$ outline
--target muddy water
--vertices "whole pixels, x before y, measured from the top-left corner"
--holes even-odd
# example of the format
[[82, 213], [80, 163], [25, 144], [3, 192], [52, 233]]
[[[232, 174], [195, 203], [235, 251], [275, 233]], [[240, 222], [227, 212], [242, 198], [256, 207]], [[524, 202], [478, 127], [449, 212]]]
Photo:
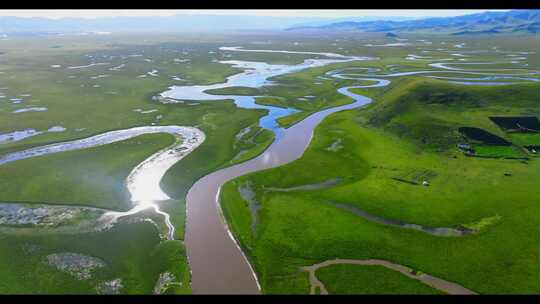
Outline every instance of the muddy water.
[[[356, 108], [369, 103], [372, 99], [349, 92], [349, 88], [361, 88], [380, 87], [388, 85], [389, 81], [384, 79], [364, 77], [394, 77], [441, 72], [450, 72], [476, 74], [482, 75], [482, 73], [458, 70], [440, 64], [434, 67], [444, 69], [440, 71], [422, 71], [406, 72], [383, 75], [356, 75], [360, 77], [345, 77], [341, 75], [342, 71], [334, 71], [326, 74], [332, 77], [376, 82], [371, 85], [341, 88], [337, 91], [356, 100], [351, 104], [325, 110], [315, 113], [288, 129], [282, 130], [282, 134], [263, 154], [249, 161], [211, 173], [197, 181], [189, 191], [186, 198], [187, 206], [187, 216], [185, 242], [190, 266], [192, 273], [192, 289], [195, 294], [224, 294], [228, 293], [237, 294], [260, 293], [260, 287], [252, 267], [230, 231], [222, 213], [219, 201], [219, 194], [221, 186], [226, 182], [237, 177], [253, 172], [282, 165], [300, 158], [311, 140], [314, 129], [322, 119], [330, 114], [338, 111]], [[441, 279], [429, 277], [424, 281], [436, 281]], [[466, 294], [468, 290], [458, 290]], [[458, 71], [448, 71], [454, 69]]]
[[375, 265], [380, 266], [399, 272], [408, 277], [419, 281], [431, 287], [449, 294], [458, 295], [473, 295], [477, 293], [456, 283], [448, 281], [423, 273], [419, 274], [415, 272], [411, 268], [384, 260], [373, 259], [361, 260], [335, 259], [337, 260], [328, 260], [321, 263], [310, 266], [303, 267], [303, 270], [308, 271], [310, 275], [311, 294], [315, 294], [315, 288], [319, 287], [321, 291], [321, 294], [329, 294], [322, 282], [318, 280], [315, 273], [319, 268], [341, 264], [366, 265]]
[[338, 208], [348, 211], [365, 219], [369, 221], [375, 222], [384, 225], [416, 230], [429, 234], [437, 236], [447, 237], [456, 236], [461, 236], [473, 233], [475, 231], [470, 229], [464, 228], [461, 229], [444, 227], [429, 227], [416, 224], [408, 223], [403, 222], [398, 220], [388, 219], [371, 214], [359, 208], [349, 205], [341, 204], [328, 201], [326, 202]]
[[[349, 89], [354, 87], [347, 87], [337, 90], [342, 94], [352, 97], [355, 103], [321, 111], [310, 116], [286, 130], [280, 129], [280, 135], [274, 143], [261, 155], [249, 161], [211, 173], [197, 181], [189, 191], [186, 198], [187, 206], [187, 216], [185, 242], [190, 266], [192, 273], [192, 291], [197, 294], [226, 293], [260, 293], [260, 287], [252, 267], [228, 227], [227, 223], [224, 219], [219, 202], [219, 195], [220, 187], [226, 182], [237, 177], [253, 172], [282, 165], [300, 158], [311, 140], [313, 134], [313, 130], [321, 120], [330, 114], [338, 111], [356, 108], [369, 103], [372, 99], [349, 92]], [[376, 84], [355, 87], [362, 88], [379, 87], [389, 85], [389, 80], [365, 77], [396, 77], [422, 74], [452, 72], [494, 76], [493, 73], [483, 73], [468, 71], [449, 71], [449, 67], [442, 65], [434, 66], [443, 70], [436, 71], [422, 71], [406, 72], [383, 75], [354, 75], [358, 77], [348, 77], [341, 75], [342, 71], [334, 71], [326, 74], [331, 77], [364, 81], [372, 81]], [[498, 75], [502, 76], [517, 76], [515, 75]]]
[[354, 99], [354, 103], [324, 110], [313, 114], [286, 130], [280, 140], [275, 142], [261, 155], [246, 162], [214, 172], [198, 180], [189, 191], [186, 198], [187, 204], [187, 217], [185, 241], [190, 267], [192, 271], [192, 289], [195, 294], [255, 294], [260, 293], [257, 279], [250, 264], [232, 235], [222, 214], [218, 199], [220, 188], [225, 182], [245, 174], [286, 164], [301, 157], [312, 138], [314, 129], [322, 119], [332, 113], [362, 106], [370, 102], [370, 98], [349, 92], [349, 88], [363, 88], [380, 87], [388, 85], [390, 81], [386, 80], [364, 78], [363, 80], [371, 80], [377, 83], [370, 85], [340, 88], [338, 92]]

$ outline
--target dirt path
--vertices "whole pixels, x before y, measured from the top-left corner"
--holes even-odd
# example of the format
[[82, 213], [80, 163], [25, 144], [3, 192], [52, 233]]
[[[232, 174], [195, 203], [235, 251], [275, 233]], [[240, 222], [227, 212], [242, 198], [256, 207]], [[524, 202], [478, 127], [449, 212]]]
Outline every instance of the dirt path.
[[320, 294], [329, 294], [323, 283], [316, 277], [315, 273], [317, 269], [333, 265], [342, 264], [367, 265], [376, 265], [385, 267], [392, 270], [397, 271], [408, 277], [419, 281], [431, 287], [446, 293], [454, 295], [472, 295], [476, 293], [456, 283], [451, 282], [423, 273], [419, 274], [415, 274], [414, 270], [408, 267], [401, 265], [392, 263], [388, 261], [375, 259], [358, 260], [342, 259], [337, 259], [333, 260], [328, 260], [321, 263], [310, 266], [301, 267], [301, 270], [309, 272], [309, 278], [311, 287], [310, 290], [310, 294], [315, 294], [317, 287], [320, 289]]

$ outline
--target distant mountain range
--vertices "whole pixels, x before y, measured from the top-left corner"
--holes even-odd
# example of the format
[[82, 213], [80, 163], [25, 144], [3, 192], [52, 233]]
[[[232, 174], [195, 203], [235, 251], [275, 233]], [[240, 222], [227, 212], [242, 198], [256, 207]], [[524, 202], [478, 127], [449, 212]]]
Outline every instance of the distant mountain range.
[[471, 35], [513, 33], [522, 33], [533, 34], [540, 33], [540, 10], [513, 10], [502, 12], [488, 12], [452, 17], [444, 17], [399, 21], [385, 20], [365, 21], [359, 22], [349, 21], [332, 23], [319, 26], [299, 26], [288, 28], [289, 31], [343, 31], [366, 32], [418, 33], [436, 33], [458, 35]]
[[[341, 22], [354, 22], [380, 20], [380, 17], [367, 17], [335, 18], [292, 16], [283, 17], [271, 16], [221, 15], [196, 15], [180, 14], [175, 16], [161, 17], [107, 17], [91, 19], [77, 18], [68, 18], [54, 19], [46, 18], [0, 17], [0, 35], [7, 34], [22, 36], [29, 35], [92, 32], [96, 33], [111, 32], [172, 32], [195, 31], [217, 31], [240, 30], [281, 30], [291, 27], [320, 26]], [[385, 20], [399, 21], [412, 19], [405, 17], [384, 17]]]
[[72, 33], [89, 32], [171, 32], [194, 31], [223, 31], [241, 29], [283, 29], [301, 24], [316, 24], [330, 19], [319, 17], [289, 17], [216, 15], [196, 15], [180, 14], [175, 16], [145, 17], [105, 17], [92, 19], [78, 18], [66, 18], [56, 19], [32, 17], [0, 17], [0, 35], [5, 34], [17, 35], [40, 34]]
[[458, 35], [476, 35], [506, 33], [540, 33], [540, 10], [514, 10], [503, 12], [489, 12], [453, 17], [416, 19], [396, 16], [392, 17], [383, 17], [363, 16], [334, 19], [333, 18], [292, 16], [282, 17], [277, 16], [217, 15], [194, 15], [182, 14], [165, 17], [105, 17], [92, 19], [78, 18], [63, 18], [59, 19], [16, 17], [0, 17], [0, 37], [15, 36], [43, 35], [73, 33], [140, 32], [226, 31], [237, 30], [277, 30], [300, 31], [343, 31], [366, 32], [383, 32], [397, 34], [409, 32], [428, 33], [438, 33]]
[[324, 20], [316, 21], [312, 21], [295, 24], [290, 28], [312, 27], [316, 27], [323, 26], [336, 23], [349, 22], [357, 22], [380, 21], [384, 20], [387, 21], [401, 21], [419, 19], [411, 17], [389, 16], [382, 17], [374, 16], [366, 16], [364, 17], [360, 16], [358, 17], [346, 17], [342, 18], [332, 19], [325, 18]]

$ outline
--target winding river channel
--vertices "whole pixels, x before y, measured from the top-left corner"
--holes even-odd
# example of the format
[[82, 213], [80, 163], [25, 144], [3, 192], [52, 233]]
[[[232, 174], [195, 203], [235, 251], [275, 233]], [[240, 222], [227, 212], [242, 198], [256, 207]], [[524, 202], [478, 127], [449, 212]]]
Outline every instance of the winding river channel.
[[[210, 173], [194, 183], [186, 197], [187, 211], [185, 243], [192, 276], [192, 289], [195, 294], [256, 294], [260, 293], [260, 287], [254, 271], [230, 230], [223, 216], [219, 201], [220, 188], [224, 183], [239, 176], [288, 163], [300, 158], [311, 141], [315, 127], [328, 115], [340, 111], [358, 108], [371, 102], [370, 98], [351, 92], [353, 88], [374, 88], [386, 86], [391, 82], [385, 78], [434, 73], [456, 73], [489, 76], [476, 78], [438, 77], [450, 81], [461, 81], [465, 84], [480, 84], [472, 80], [488, 80], [509, 79], [525, 81], [539, 81], [535, 73], [509, 74], [498, 74], [496, 69], [491, 73], [484, 69], [476, 71], [450, 67], [451, 63], [430, 63], [435, 70], [404, 72], [388, 74], [374, 74], [372, 69], [366, 74], [351, 74], [344, 71], [361, 68], [344, 69], [325, 73], [328, 77], [370, 82], [371, 84], [342, 87], [337, 92], [353, 99], [352, 103], [322, 110], [311, 115], [287, 129], [280, 128], [276, 119], [298, 111], [296, 109], [259, 105], [255, 103], [255, 96], [238, 96], [210, 94], [208, 90], [236, 87], [259, 87], [273, 84], [269, 78], [310, 68], [345, 62], [364, 60], [376, 60], [379, 58], [347, 56], [331, 53], [301, 52], [270, 50], [249, 50], [236, 47], [221, 47], [221, 51], [252, 52], [292, 53], [322, 56], [327, 59], [307, 59], [302, 63], [294, 65], [279, 65], [246, 61], [220, 61], [244, 71], [228, 77], [224, 83], [210, 85], [174, 86], [161, 94], [162, 102], [181, 102], [185, 100], [216, 100], [233, 99], [237, 107], [269, 110], [268, 114], [260, 119], [259, 125], [275, 133], [276, 139], [262, 154], [248, 161]], [[133, 205], [132, 209], [126, 212], [106, 212], [107, 216], [114, 218], [130, 215], [150, 207], [164, 216], [168, 229], [167, 238], [173, 239], [174, 227], [170, 222], [168, 214], [160, 210], [157, 201], [170, 199], [158, 185], [168, 169], [199, 146], [205, 139], [205, 134], [200, 129], [178, 126], [146, 126], [108, 132], [83, 139], [49, 145], [12, 153], [0, 158], [0, 165], [17, 160], [58, 152], [82, 149], [103, 145], [150, 133], [170, 133], [178, 139], [173, 145], [155, 153], [133, 169], [126, 181]]]
[[[256, 274], [229, 228], [223, 216], [219, 200], [220, 189], [224, 183], [242, 175], [282, 165], [293, 161], [301, 157], [312, 139], [314, 129], [326, 116], [339, 111], [361, 107], [371, 102], [370, 98], [350, 92], [351, 88], [371, 88], [387, 86], [390, 81], [382, 77], [394, 77], [421, 74], [428, 74], [434, 71], [421, 71], [383, 75], [357, 75], [343, 76], [341, 71], [330, 71], [326, 75], [331, 77], [361, 81], [371, 81], [375, 84], [339, 88], [338, 92], [353, 99], [353, 103], [316, 112], [288, 129], [279, 128], [275, 122], [278, 117], [272, 117], [274, 124], [270, 129], [276, 133], [276, 139], [265, 152], [253, 159], [212, 173], [198, 180], [189, 191], [186, 198], [187, 206], [187, 217], [185, 241], [190, 267], [192, 271], [192, 288], [194, 293], [204, 294], [213, 293], [223, 294], [230, 293], [234, 294], [261, 293]], [[243, 86], [258, 87], [269, 83], [261, 74], [265, 75], [265, 69], [256, 69], [259, 64], [249, 63], [243, 66], [249, 66], [258, 76], [255, 82], [243, 80]], [[316, 60], [306, 60], [301, 68], [288, 67], [268, 77], [300, 70], [306, 67], [320, 66], [321, 62]], [[180, 99], [186, 98], [185, 87], [172, 87], [164, 96]], [[239, 85], [234, 81], [235, 77], [244, 77], [249, 75], [247, 71], [228, 78], [227, 82], [216, 86], [220, 88]], [[363, 57], [344, 57], [342, 61], [376, 59]], [[449, 72], [449, 68], [442, 64], [436, 72]], [[457, 70], [452, 72], [469, 73], [469, 71]], [[238, 101], [239, 96], [227, 96]], [[210, 99], [224, 99], [215, 95]], [[286, 51], [268, 51], [273, 52], [289, 53]], [[197, 91], [206, 89], [198, 86]], [[229, 50], [240, 51], [237, 47]], [[326, 60], [326, 64], [335, 62]], [[255, 50], [260, 53], [266, 50]], [[273, 70], [278, 71], [279, 67]]]
[[153, 154], [138, 165], [131, 171], [126, 180], [126, 186], [131, 196], [132, 208], [126, 212], [111, 211], [104, 213], [98, 222], [108, 225], [115, 222], [119, 218], [131, 215], [152, 207], [156, 213], [163, 215], [168, 228], [167, 239], [173, 239], [175, 229], [170, 220], [170, 215], [160, 210], [157, 202], [170, 199], [161, 189], [160, 182], [167, 170], [200, 145], [205, 139], [205, 134], [198, 128], [178, 126], [144, 126], [107, 132], [86, 138], [37, 147], [11, 153], [0, 158], [0, 165], [24, 159], [61, 152], [85, 149], [109, 144], [125, 140], [145, 134], [166, 133], [175, 136], [175, 143], [168, 147]]
[[371, 102], [370, 98], [350, 92], [351, 88], [381, 87], [389, 84], [389, 80], [365, 78], [364, 80], [374, 80], [376, 84], [339, 88], [339, 92], [354, 99], [354, 103], [328, 109], [313, 114], [286, 130], [280, 140], [276, 140], [264, 153], [255, 158], [240, 164], [214, 172], [197, 181], [187, 193], [187, 218], [185, 242], [192, 274], [192, 288], [194, 293], [259, 293], [260, 289], [254, 272], [228, 227], [222, 213], [219, 203], [219, 192], [222, 185], [228, 181], [245, 174], [282, 165], [300, 158], [310, 142], [313, 135], [313, 130], [326, 116], [339, 111], [357, 108]]

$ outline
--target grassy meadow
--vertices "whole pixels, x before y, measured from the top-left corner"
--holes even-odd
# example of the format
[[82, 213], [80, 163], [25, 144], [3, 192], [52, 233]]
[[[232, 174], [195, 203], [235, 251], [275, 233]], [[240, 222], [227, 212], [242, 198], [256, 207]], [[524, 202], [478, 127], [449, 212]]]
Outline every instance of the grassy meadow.
[[[263, 293], [309, 293], [309, 276], [299, 268], [335, 258], [359, 259], [382, 258], [454, 282], [479, 293], [537, 293], [540, 289], [537, 242], [540, 201], [534, 190], [540, 173], [535, 156], [523, 147], [539, 145], [540, 140], [535, 134], [507, 133], [491, 121], [489, 116], [540, 116], [537, 98], [540, 88], [534, 83], [495, 87], [454, 85], [441, 80], [417, 76], [392, 79], [389, 87], [352, 90], [375, 99], [373, 103], [361, 109], [342, 112], [329, 116], [316, 128], [312, 142], [301, 159], [281, 167], [246, 175], [224, 185], [220, 199], [227, 220], [256, 270]], [[147, 216], [154, 221], [123, 222], [106, 231], [68, 234], [12, 233], [0, 225], [0, 283], [0, 293], [65, 294], [97, 293], [96, 285], [119, 278], [122, 282], [121, 294], [152, 294], [161, 273], [171, 272], [177, 280], [164, 293], [190, 294], [190, 274], [184, 247], [185, 195], [193, 183], [203, 175], [259, 155], [275, 139], [272, 133], [257, 126], [265, 110], [238, 109], [231, 100], [161, 104], [152, 98], [172, 85], [198, 85], [219, 83], [240, 70], [217, 61], [226, 60], [263, 61], [274, 64], [297, 64], [312, 56], [296, 54], [220, 52], [220, 46], [326, 52], [375, 57], [379, 59], [334, 64], [275, 77], [273, 85], [255, 89], [239, 87], [216, 90], [215, 94], [255, 95], [259, 104], [296, 108], [301, 111], [277, 121], [286, 128], [315, 112], [353, 101], [335, 91], [339, 88], [367, 82], [332, 78], [326, 72], [351, 68], [346, 74], [369, 73], [355, 68], [375, 68], [377, 74], [430, 69], [429, 61], [405, 59], [410, 53], [440, 59], [452, 57], [451, 53], [497, 47], [510, 51], [532, 51], [538, 48], [539, 38], [431, 37], [407, 35], [411, 45], [400, 47], [369, 47], [394, 41], [381, 34], [346, 34], [324, 37], [314, 35], [255, 33], [233, 34], [96, 35], [85, 37], [43, 37], [0, 40], [0, 134], [30, 128], [43, 132], [56, 125], [67, 129], [62, 132], [47, 132], [19, 141], [0, 144], [0, 155], [47, 144], [91, 136], [112, 130], [149, 125], [179, 125], [199, 127], [207, 136], [203, 144], [168, 171], [160, 185], [172, 199], [159, 204], [170, 216], [176, 231], [173, 241], [163, 241], [163, 223], [159, 217]], [[0, 201], [91, 206], [123, 212], [131, 207], [124, 180], [136, 164], [174, 141], [169, 134], [151, 134], [100, 147], [31, 158], [0, 166]], [[374, 266], [338, 265], [317, 270], [317, 276], [331, 293], [439, 293], [438, 291], [390, 270]], [[46, 264], [46, 255], [70, 251], [100, 258], [107, 265], [97, 270], [89, 280], [79, 280]], [[420, 231], [378, 224], [337, 206], [349, 206], [380, 217], [428, 227], [474, 228], [475, 233], [456, 237], [435, 236]], [[511, 143], [508, 147], [473, 141], [458, 131], [463, 127], [480, 128]], [[237, 189], [248, 181], [261, 208], [253, 215]], [[339, 184], [317, 190], [284, 192], [268, 190], [313, 184], [339, 179]], [[477, 154], [469, 157], [457, 148], [457, 143], [471, 143]], [[470, 65], [466, 68], [515, 68], [516, 64], [500, 63], [491, 65]], [[474, 54], [475, 58], [497, 61], [504, 54]], [[47, 107], [45, 112], [12, 113], [27, 107]], [[540, 64], [539, 56], [529, 55], [527, 61], [531, 69]], [[451, 46], [465, 41], [467, 49], [456, 49]], [[439, 72], [438, 76], [471, 76]]]
[[[478, 293], [533, 293], [538, 290], [534, 257], [539, 248], [534, 241], [537, 228], [535, 216], [539, 207], [533, 190], [538, 178], [538, 162], [507, 159], [467, 157], [455, 147], [462, 140], [457, 129], [464, 126], [482, 128], [509, 140], [508, 136], [488, 119], [491, 114], [539, 114], [536, 105], [538, 86], [526, 84], [507, 87], [473, 87], [453, 85], [434, 80], [404, 78], [383, 89], [359, 89], [354, 92], [372, 96], [376, 101], [363, 109], [337, 113], [325, 119], [317, 128], [312, 142], [302, 158], [290, 164], [241, 177], [225, 185], [221, 197], [224, 210], [233, 230], [255, 266], [265, 293], [306, 293], [310, 290], [307, 276], [298, 268], [335, 258], [358, 259], [385, 259], [462, 285]], [[364, 281], [361, 288], [350, 277], [359, 266], [343, 266], [324, 269], [329, 290], [338, 293], [391, 292], [397, 282], [382, 273], [376, 280]], [[419, 231], [387, 226], [367, 220], [346, 210], [337, 208], [335, 204], [349, 205], [379, 217], [432, 227], [478, 227], [472, 235], [454, 237], [433, 236]], [[260, 206], [256, 231], [251, 231], [251, 211], [237, 192], [238, 187], [248, 181], [256, 192]], [[266, 189], [271, 187], [284, 188], [317, 183], [340, 177], [342, 184], [330, 188], [306, 191], [277, 192]], [[395, 181], [394, 177], [422, 174], [430, 170], [428, 187]], [[416, 288], [417, 282], [401, 279], [405, 293]], [[341, 139], [339, 151], [329, 151], [328, 147], [337, 139]], [[343, 276], [338, 285], [332, 279]], [[366, 274], [358, 273], [359, 278]]]

